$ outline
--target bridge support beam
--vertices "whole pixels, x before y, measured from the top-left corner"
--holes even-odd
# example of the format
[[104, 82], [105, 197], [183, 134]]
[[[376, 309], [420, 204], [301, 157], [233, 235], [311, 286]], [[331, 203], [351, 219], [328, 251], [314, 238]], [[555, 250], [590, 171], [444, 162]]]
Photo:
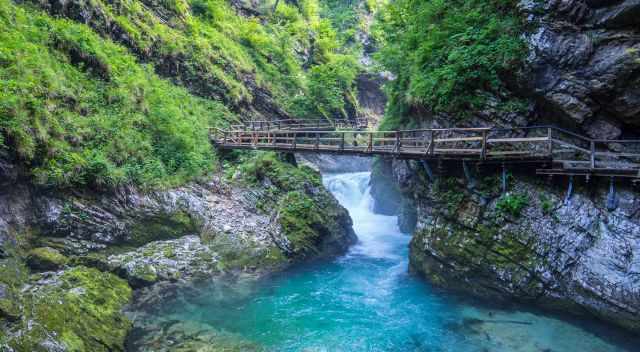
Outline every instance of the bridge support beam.
[[570, 204], [570, 203], [573, 193], [574, 186], [573, 183], [574, 180], [573, 175], [570, 175], [569, 177], [569, 181], [568, 185], [567, 192], [564, 199], [564, 204], [566, 205]]
[[462, 163], [464, 175], [466, 179], [468, 189], [475, 189], [476, 187], [476, 182], [470, 169], [468, 166], [467, 162], [463, 159]]
[[502, 164], [502, 168], [501, 183], [502, 192], [504, 195], [507, 191], [507, 172], [506, 165], [504, 164]]
[[609, 211], [612, 211], [616, 209], [618, 205], [618, 201], [616, 195], [616, 191], [615, 186], [614, 177], [610, 177], [610, 183], [609, 192], [607, 196], [607, 201], [606, 206]]
[[421, 160], [421, 163], [430, 182], [434, 182], [435, 180], [435, 178], [432, 170], [427, 160]]

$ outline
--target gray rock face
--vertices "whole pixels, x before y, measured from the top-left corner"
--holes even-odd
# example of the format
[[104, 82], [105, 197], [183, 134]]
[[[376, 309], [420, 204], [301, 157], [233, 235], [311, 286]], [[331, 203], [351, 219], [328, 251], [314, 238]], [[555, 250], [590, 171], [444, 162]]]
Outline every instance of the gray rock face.
[[539, 184], [525, 175], [515, 174], [508, 192], [524, 196], [527, 201], [518, 217], [500, 210], [500, 188], [496, 182], [485, 180], [478, 183], [476, 189], [470, 189], [462, 176], [441, 176], [431, 183], [417, 163], [394, 162], [390, 168], [395, 172], [385, 175], [389, 180], [393, 180], [414, 209], [402, 210], [401, 218], [415, 216], [417, 221], [411, 247], [410, 259], [412, 269], [422, 274], [435, 284], [451, 289], [493, 299], [519, 299], [550, 308], [581, 314], [587, 313], [633, 331], [640, 331], [640, 216], [640, 194], [629, 189], [619, 189], [616, 195], [618, 206], [614, 211], [607, 210], [607, 188], [594, 185], [587, 189], [580, 189], [566, 202], [563, 187]]
[[220, 260], [220, 255], [216, 249], [202, 242], [199, 236], [190, 235], [175, 240], [157, 241], [152, 242], [133, 251], [117, 255], [108, 256], [107, 263], [110, 270], [118, 272], [122, 276], [126, 278], [133, 287], [143, 287], [161, 281], [170, 281], [185, 280], [190, 281], [198, 276], [210, 276], [218, 271], [217, 265]]
[[[616, 194], [617, 208], [608, 211], [606, 182], [579, 189], [568, 202], [564, 201], [565, 188], [544, 184], [516, 169], [509, 191], [528, 200], [517, 216], [508, 213], [495, 175], [477, 175], [475, 188], [469, 186], [459, 165], [449, 168], [433, 182], [416, 162], [388, 161], [374, 168], [372, 191], [382, 213], [394, 208], [399, 214], [399, 222], [404, 228], [415, 227], [410, 253], [411, 268], [439, 286], [492, 299], [518, 299], [554, 309], [595, 316], [635, 332], [640, 330], [640, 195], [627, 187]], [[531, 116], [509, 119], [479, 110], [468, 126], [513, 126], [538, 124], [540, 120], [573, 129], [596, 139], [636, 138], [640, 133], [640, 22], [638, 1], [559, 0], [540, 1], [523, 1], [519, 4], [534, 29], [524, 36], [530, 48], [523, 80], [534, 106]], [[450, 121], [434, 116], [425, 127], [449, 126]], [[388, 194], [402, 193], [400, 201]]]
[[[288, 233], [282, 227], [277, 209], [258, 210], [259, 203], [274, 196], [266, 189], [270, 186], [252, 188], [228, 185], [215, 176], [206, 183], [195, 183], [175, 189], [145, 193], [132, 189], [121, 190], [115, 194], [85, 195], [43, 193], [29, 186], [9, 187], [0, 192], [0, 212], [0, 234], [13, 242], [26, 231], [38, 233], [38, 243], [55, 248], [70, 257], [79, 256], [82, 263], [115, 272], [128, 279], [132, 286], [140, 287], [164, 280], [187, 280], [237, 269], [255, 272], [277, 269], [297, 259], [290, 251]], [[316, 256], [331, 255], [345, 250], [356, 240], [348, 214], [327, 191], [321, 188], [308, 189], [311, 199], [321, 199], [323, 209], [330, 211], [317, 242]], [[108, 249], [114, 250], [123, 245], [136, 249], [106, 258], [92, 257], [92, 253]]]
[[528, 64], [531, 71], [530, 84], [540, 105], [540, 117], [545, 120], [580, 126], [601, 138], [610, 135], [610, 131], [604, 131], [601, 137], [596, 130], [588, 129], [596, 121], [605, 119], [640, 127], [640, 28], [639, 23], [640, 1], [632, 0], [617, 2], [573, 0], [569, 1], [554, 0], [545, 2], [521, 1], [520, 5], [536, 29], [525, 36], [530, 49]]

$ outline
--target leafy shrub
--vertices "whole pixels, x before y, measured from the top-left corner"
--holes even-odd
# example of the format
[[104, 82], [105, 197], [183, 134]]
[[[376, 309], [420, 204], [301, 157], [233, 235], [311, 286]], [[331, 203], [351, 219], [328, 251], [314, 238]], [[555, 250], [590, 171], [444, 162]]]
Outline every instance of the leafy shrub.
[[508, 193], [499, 198], [496, 204], [496, 209], [501, 213], [510, 215], [516, 217], [520, 216], [522, 211], [529, 203], [529, 199], [527, 195], [521, 194], [512, 194]]
[[[390, 105], [403, 105], [416, 107], [427, 107], [437, 113], [448, 113], [454, 116], [464, 117], [471, 111], [480, 109], [488, 103], [488, 96], [505, 96], [506, 85], [502, 77], [517, 70], [526, 54], [524, 42], [520, 37], [523, 29], [516, 7], [517, 0], [442, 0], [424, 1], [401, 0], [390, 2], [380, 14], [379, 28], [375, 33], [382, 33], [383, 46], [377, 57], [386, 68], [398, 77], [389, 85]], [[516, 99], [507, 99], [499, 103], [506, 109], [517, 109], [521, 106]], [[398, 108], [390, 108], [388, 114], [392, 117], [403, 112]]]
[[546, 215], [550, 215], [553, 210], [554, 206], [552, 202], [546, 195], [542, 194], [540, 194], [539, 198], [543, 214]]

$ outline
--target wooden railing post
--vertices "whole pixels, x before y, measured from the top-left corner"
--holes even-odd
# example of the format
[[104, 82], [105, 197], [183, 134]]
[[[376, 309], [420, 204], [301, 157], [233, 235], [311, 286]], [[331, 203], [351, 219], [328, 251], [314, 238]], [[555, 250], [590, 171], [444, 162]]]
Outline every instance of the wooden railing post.
[[297, 133], [295, 132], [293, 132], [293, 136], [292, 147], [295, 151], [296, 148], [296, 143]]
[[552, 133], [552, 129], [553, 128], [549, 127], [547, 133], [548, 144], [547, 146], [548, 150], [547, 152], [549, 156], [550, 159], [553, 159], [553, 144]]
[[434, 154], [435, 144], [435, 134], [436, 134], [434, 130], [431, 130], [430, 133], [430, 141], [427, 153], [430, 155], [432, 155]]
[[373, 150], [373, 132], [368, 132], [368, 143], [367, 152], [371, 153]]
[[596, 160], [595, 155], [596, 149], [594, 140], [591, 140], [590, 143], [590, 163], [591, 169], [595, 169], [596, 166], [595, 161]]
[[228, 132], [227, 131], [223, 131], [223, 144], [227, 144], [227, 136]]
[[317, 150], [319, 149], [320, 135], [318, 132], [316, 132], [315, 147], [316, 151]]
[[483, 130], [482, 133], [482, 144], [481, 155], [481, 159], [484, 160], [486, 159], [487, 149], [487, 138], [488, 132], [487, 130]]
[[340, 150], [342, 151], [344, 150], [345, 140], [345, 132], [343, 132], [341, 133], [341, 137]]
[[399, 154], [401, 146], [400, 143], [400, 131], [396, 130], [395, 133], [395, 139], [394, 152]]

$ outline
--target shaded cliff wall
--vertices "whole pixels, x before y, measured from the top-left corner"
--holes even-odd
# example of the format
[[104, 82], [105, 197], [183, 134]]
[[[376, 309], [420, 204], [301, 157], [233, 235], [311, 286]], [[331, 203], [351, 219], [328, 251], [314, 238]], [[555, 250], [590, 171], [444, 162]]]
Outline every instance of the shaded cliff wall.
[[[567, 179], [557, 179], [550, 183], [531, 175], [526, 169], [515, 167], [509, 170], [507, 194], [501, 194], [499, 170], [488, 167], [477, 169], [471, 165], [475, 186], [465, 177], [459, 164], [445, 165], [446, 172], [431, 180], [420, 163], [379, 159], [372, 180], [380, 204], [384, 204], [395, 187], [402, 198], [387, 210], [399, 213], [401, 225], [415, 228], [411, 249], [411, 268], [437, 285], [494, 299], [520, 299], [554, 309], [595, 316], [633, 331], [640, 331], [640, 206], [640, 194], [621, 179], [616, 181], [616, 209], [606, 208], [610, 180], [585, 182], [577, 178], [573, 197], [566, 199]], [[640, 134], [640, 110], [639, 89], [640, 3], [636, 1], [520, 1], [519, 12], [527, 19], [528, 32], [522, 34], [529, 52], [521, 70], [508, 74], [507, 94], [520, 96], [528, 105], [526, 112], [517, 114], [494, 109], [489, 104], [463, 121], [457, 121], [449, 115], [430, 113], [428, 107], [407, 109], [406, 119], [414, 126], [439, 127], [457, 125], [482, 126], [520, 126], [551, 123], [572, 129], [595, 138], [637, 138]], [[491, 96], [497, 92], [482, 92]]]

